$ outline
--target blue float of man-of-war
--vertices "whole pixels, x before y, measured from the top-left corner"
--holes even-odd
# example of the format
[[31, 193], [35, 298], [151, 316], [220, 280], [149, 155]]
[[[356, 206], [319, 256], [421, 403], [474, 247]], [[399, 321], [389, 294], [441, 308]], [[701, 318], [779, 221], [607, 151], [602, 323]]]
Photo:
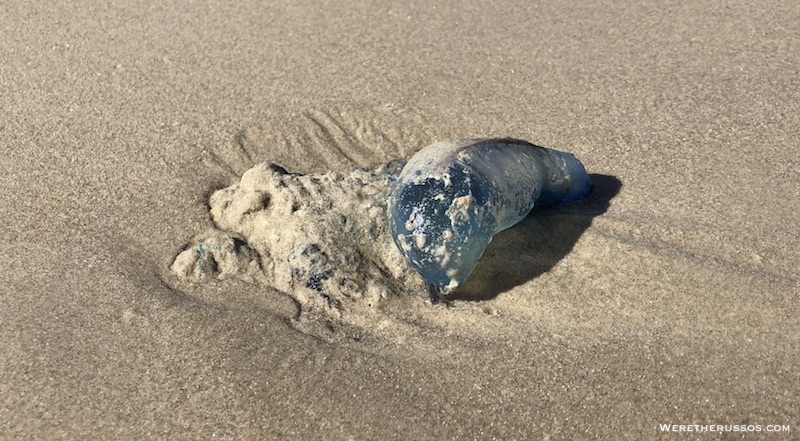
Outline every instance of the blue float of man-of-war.
[[582, 164], [571, 154], [537, 146], [522, 140], [503, 138], [499, 139], [454, 139], [435, 143], [421, 150], [409, 160], [398, 177], [388, 201], [389, 226], [395, 243], [410, 265], [424, 278], [431, 297], [435, 301], [460, 286], [474, 269], [494, 235], [516, 224], [526, 217], [535, 205], [559, 205], [585, 198], [594, 187]]

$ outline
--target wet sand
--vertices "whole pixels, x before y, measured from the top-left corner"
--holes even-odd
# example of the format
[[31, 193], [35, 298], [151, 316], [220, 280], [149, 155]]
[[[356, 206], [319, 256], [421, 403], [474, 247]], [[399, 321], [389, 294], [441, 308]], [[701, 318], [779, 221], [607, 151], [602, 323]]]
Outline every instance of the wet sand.
[[[741, 434], [661, 433], [660, 424], [760, 425], [759, 438], [791, 439], [800, 428], [800, 302], [800, 198], [797, 149], [800, 142], [799, 6], [794, 2], [662, 5], [637, 2], [443, 3], [432, 6], [349, 2], [338, 6], [304, 1], [288, 4], [224, 3], [98, 5], [90, 2], [38, 5], [17, 2], [1, 14], [0, 249], [4, 258], [0, 289], [0, 439], [620, 439], [737, 437]], [[294, 297], [266, 283], [237, 277], [193, 283], [177, 278], [170, 264], [192, 240], [215, 226], [209, 214], [209, 197], [261, 162], [276, 163], [293, 172], [316, 173], [372, 168], [446, 138], [511, 136], [577, 155], [599, 187], [587, 201], [563, 208], [537, 210], [517, 226], [498, 235], [456, 301], [433, 307], [413, 282], [347, 324], [303, 315]], [[791, 426], [790, 433], [766, 433], [771, 424]]]

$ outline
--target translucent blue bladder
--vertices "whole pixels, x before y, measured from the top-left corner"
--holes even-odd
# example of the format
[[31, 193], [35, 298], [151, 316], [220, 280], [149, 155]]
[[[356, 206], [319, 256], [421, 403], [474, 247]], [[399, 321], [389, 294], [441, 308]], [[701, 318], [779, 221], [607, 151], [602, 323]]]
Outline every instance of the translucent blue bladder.
[[494, 235], [523, 220], [535, 205], [560, 205], [578, 200], [589, 194], [593, 187], [590, 179], [583, 166], [572, 154], [540, 147], [522, 140], [503, 138], [499, 139], [454, 139], [436, 143], [421, 150], [409, 160], [398, 177], [388, 202], [389, 223], [394, 241], [411, 266], [424, 278], [431, 298], [434, 302], [461, 285], [473, 270]]

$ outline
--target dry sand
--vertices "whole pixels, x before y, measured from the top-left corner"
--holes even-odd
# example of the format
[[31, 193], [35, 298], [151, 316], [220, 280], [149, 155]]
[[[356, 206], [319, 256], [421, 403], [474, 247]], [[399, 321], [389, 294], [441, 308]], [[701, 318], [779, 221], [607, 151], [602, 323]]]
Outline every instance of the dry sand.
[[[660, 434], [659, 424], [761, 424], [757, 438], [792, 439], [800, 430], [800, 245], [798, 149], [800, 145], [800, 4], [795, 1], [702, 3], [587, 1], [387, 3], [371, 2], [189, 2], [185, 3], [11, 2], [0, 15], [0, 171], [0, 296], [0, 439], [603, 439], [736, 438], [741, 434]], [[377, 166], [444, 138], [512, 136], [577, 154], [600, 186], [588, 202], [557, 210], [541, 210], [496, 238], [461, 298], [450, 307], [431, 306], [414, 287], [361, 321], [361, 329], [311, 320], [298, 328], [299, 309], [291, 296], [238, 277], [192, 284], [177, 279], [169, 267], [181, 248], [212, 226], [207, 203], [212, 192], [234, 183], [258, 162], [275, 162], [292, 171], [318, 173]], [[766, 434], [767, 424], [790, 425], [790, 433]]]

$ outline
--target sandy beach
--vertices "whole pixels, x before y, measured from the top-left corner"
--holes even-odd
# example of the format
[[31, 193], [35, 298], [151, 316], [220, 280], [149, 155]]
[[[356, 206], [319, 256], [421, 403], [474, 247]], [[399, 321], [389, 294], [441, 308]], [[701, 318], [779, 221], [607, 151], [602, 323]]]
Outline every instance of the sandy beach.
[[[800, 2], [735, 0], [721, 4], [617, 1], [381, 2], [133, 2], [116, 5], [82, 0], [71, 2], [11, 2], [0, 15], [0, 254], [0, 439], [276, 439], [317, 440], [797, 439], [800, 432], [800, 129]], [[190, 279], [175, 272], [176, 255], [223, 227], [213, 216], [215, 191], [240, 184], [243, 174], [265, 162], [292, 172], [319, 175], [372, 169], [450, 137], [507, 137], [575, 154], [590, 172], [597, 189], [585, 200], [565, 207], [535, 209], [522, 223], [497, 235], [473, 274], [449, 305], [433, 305], [399, 260], [377, 276], [354, 273], [353, 284], [370, 288], [350, 309], [310, 313], [302, 289], [287, 288], [261, 273]]]

